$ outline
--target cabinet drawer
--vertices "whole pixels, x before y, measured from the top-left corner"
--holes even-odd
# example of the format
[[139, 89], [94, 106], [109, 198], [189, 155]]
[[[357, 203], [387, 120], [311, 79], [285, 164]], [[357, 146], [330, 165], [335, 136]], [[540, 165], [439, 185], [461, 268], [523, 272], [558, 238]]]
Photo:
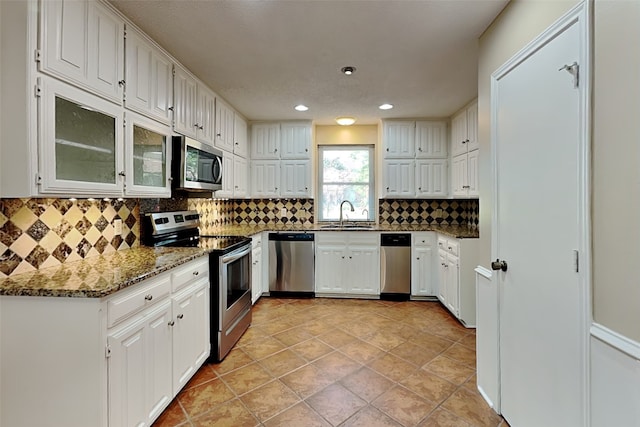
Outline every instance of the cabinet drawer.
[[413, 240], [412, 242], [412, 246], [433, 246], [435, 243], [435, 233], [431, 232], [414, 232], [412, 236]]
[[450, 253], [456, 256], [460, 255], [459, 254], [459, 244], [456, 240], [448, 239], [447, 240], [448, 244], [447, 249]]
[[206, 256], [201, 259], [189, 262], [185, 265], [178, 267], [171, 273], [172, 291], [175, 292], [179, 290], [197, 278], [208, 277], [209, 262], [209, 258]]
[[171, 277], [168, 273], [159, 277], [153, 278], [133, 286], [133, 289], [129, 289], [125, 290], [108, 300], [107, 305], [107, 315], [108, 327], [111, 327], [141, 310], [156, 303], [169, 295], [171, 290]]
[[316, 232], [315, 237], [316, 245], [346, 245], [347, 241], [347, 235], [343, 232], [326, 232]]
[[356, 232], [348, 232], [348, 239], [349, 245], [364, 245], [369, 246], [371, 245], [376, 246], [380, 246], [380, 233], [367, 231], [360, 231]]

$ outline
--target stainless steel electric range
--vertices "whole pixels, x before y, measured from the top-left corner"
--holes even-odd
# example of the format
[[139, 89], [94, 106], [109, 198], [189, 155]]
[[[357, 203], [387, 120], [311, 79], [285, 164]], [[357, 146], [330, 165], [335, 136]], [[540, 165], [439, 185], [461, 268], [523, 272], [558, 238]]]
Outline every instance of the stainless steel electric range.
[[251, 239], [243, 236], [206, 236], [199, 233], [199, 215], [195, 210], [144, 214], [142, 221], [142, 243], [148, 246], [200, 247], [209, 251], [210, 272], [211, 348], [210, 362], [221, 362], [249, 326], [251, 322]]

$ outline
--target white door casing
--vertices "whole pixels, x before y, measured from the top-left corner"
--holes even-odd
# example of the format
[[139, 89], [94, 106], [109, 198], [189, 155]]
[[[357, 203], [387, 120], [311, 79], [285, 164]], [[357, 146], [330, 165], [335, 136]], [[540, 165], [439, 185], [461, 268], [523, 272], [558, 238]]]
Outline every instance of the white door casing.
[[[494, 275], [499, 290], [500, 322], [500, 363], [501, 413], [510, 424], [520, 426], [563, 425], [587, 425], [589, 285], [588, 176], [588, 24], [586, 5], [582, 3], [572, 10], [492, 75], [492, 143], [494, 182], [494, 203], [492, 232], [492, 259], [506, 260], [508, 269]], [[579, 66], [579, 86], [574, 87], [574, 76], [563, 67], [575, 63]], [[576, 254], [581, 254], [577, 273]]]

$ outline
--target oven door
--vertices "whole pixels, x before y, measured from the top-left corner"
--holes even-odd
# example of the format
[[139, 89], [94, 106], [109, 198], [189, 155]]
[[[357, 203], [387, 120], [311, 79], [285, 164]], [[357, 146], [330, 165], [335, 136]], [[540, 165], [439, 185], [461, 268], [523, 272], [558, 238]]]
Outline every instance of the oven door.
[[220, 256], [219, 261], [219, 266], [220, 278], [219, 284], [220, 300], [220, 316], [219, 323], [222, 331], [227, 330], [234, 320], [251, 305], [251, 243], [238, 249], [226, 254]]

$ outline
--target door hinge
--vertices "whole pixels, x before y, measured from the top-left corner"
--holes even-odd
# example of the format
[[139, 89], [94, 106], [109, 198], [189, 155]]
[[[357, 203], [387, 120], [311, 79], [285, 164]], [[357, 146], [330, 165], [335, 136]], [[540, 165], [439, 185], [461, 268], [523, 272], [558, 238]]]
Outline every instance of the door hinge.
[[105, 348], [105, 358], [109, 358], [111, 355], [111, 350], [109, 345], [108, 344]]
[[574, 269], [577, 274], [579, 271], [579, 252], [578, 250], [574, 250]]
[[35, 62], [41, 62], [41, 51], [40, 49], [36, 49], [34, 52], [34, 58]]
[[573, 76], [574, 84], [574, 88], [578, 88], [579, 86], [579, 66], [577, 62], [573, 62], [571, 65], [566, 64], [557, 71], [561, 71], [565, 70]]
[[36, 172], [35, 177], [35, 185], [38, 186], [42, 184], [42, 181], [40, 176]]
[[34, 96], [37, 98], [41, 97], [41, 91], [42, 93], [41, 84], [40, 78], [36, 78], [36, 83], [34, 87]]

